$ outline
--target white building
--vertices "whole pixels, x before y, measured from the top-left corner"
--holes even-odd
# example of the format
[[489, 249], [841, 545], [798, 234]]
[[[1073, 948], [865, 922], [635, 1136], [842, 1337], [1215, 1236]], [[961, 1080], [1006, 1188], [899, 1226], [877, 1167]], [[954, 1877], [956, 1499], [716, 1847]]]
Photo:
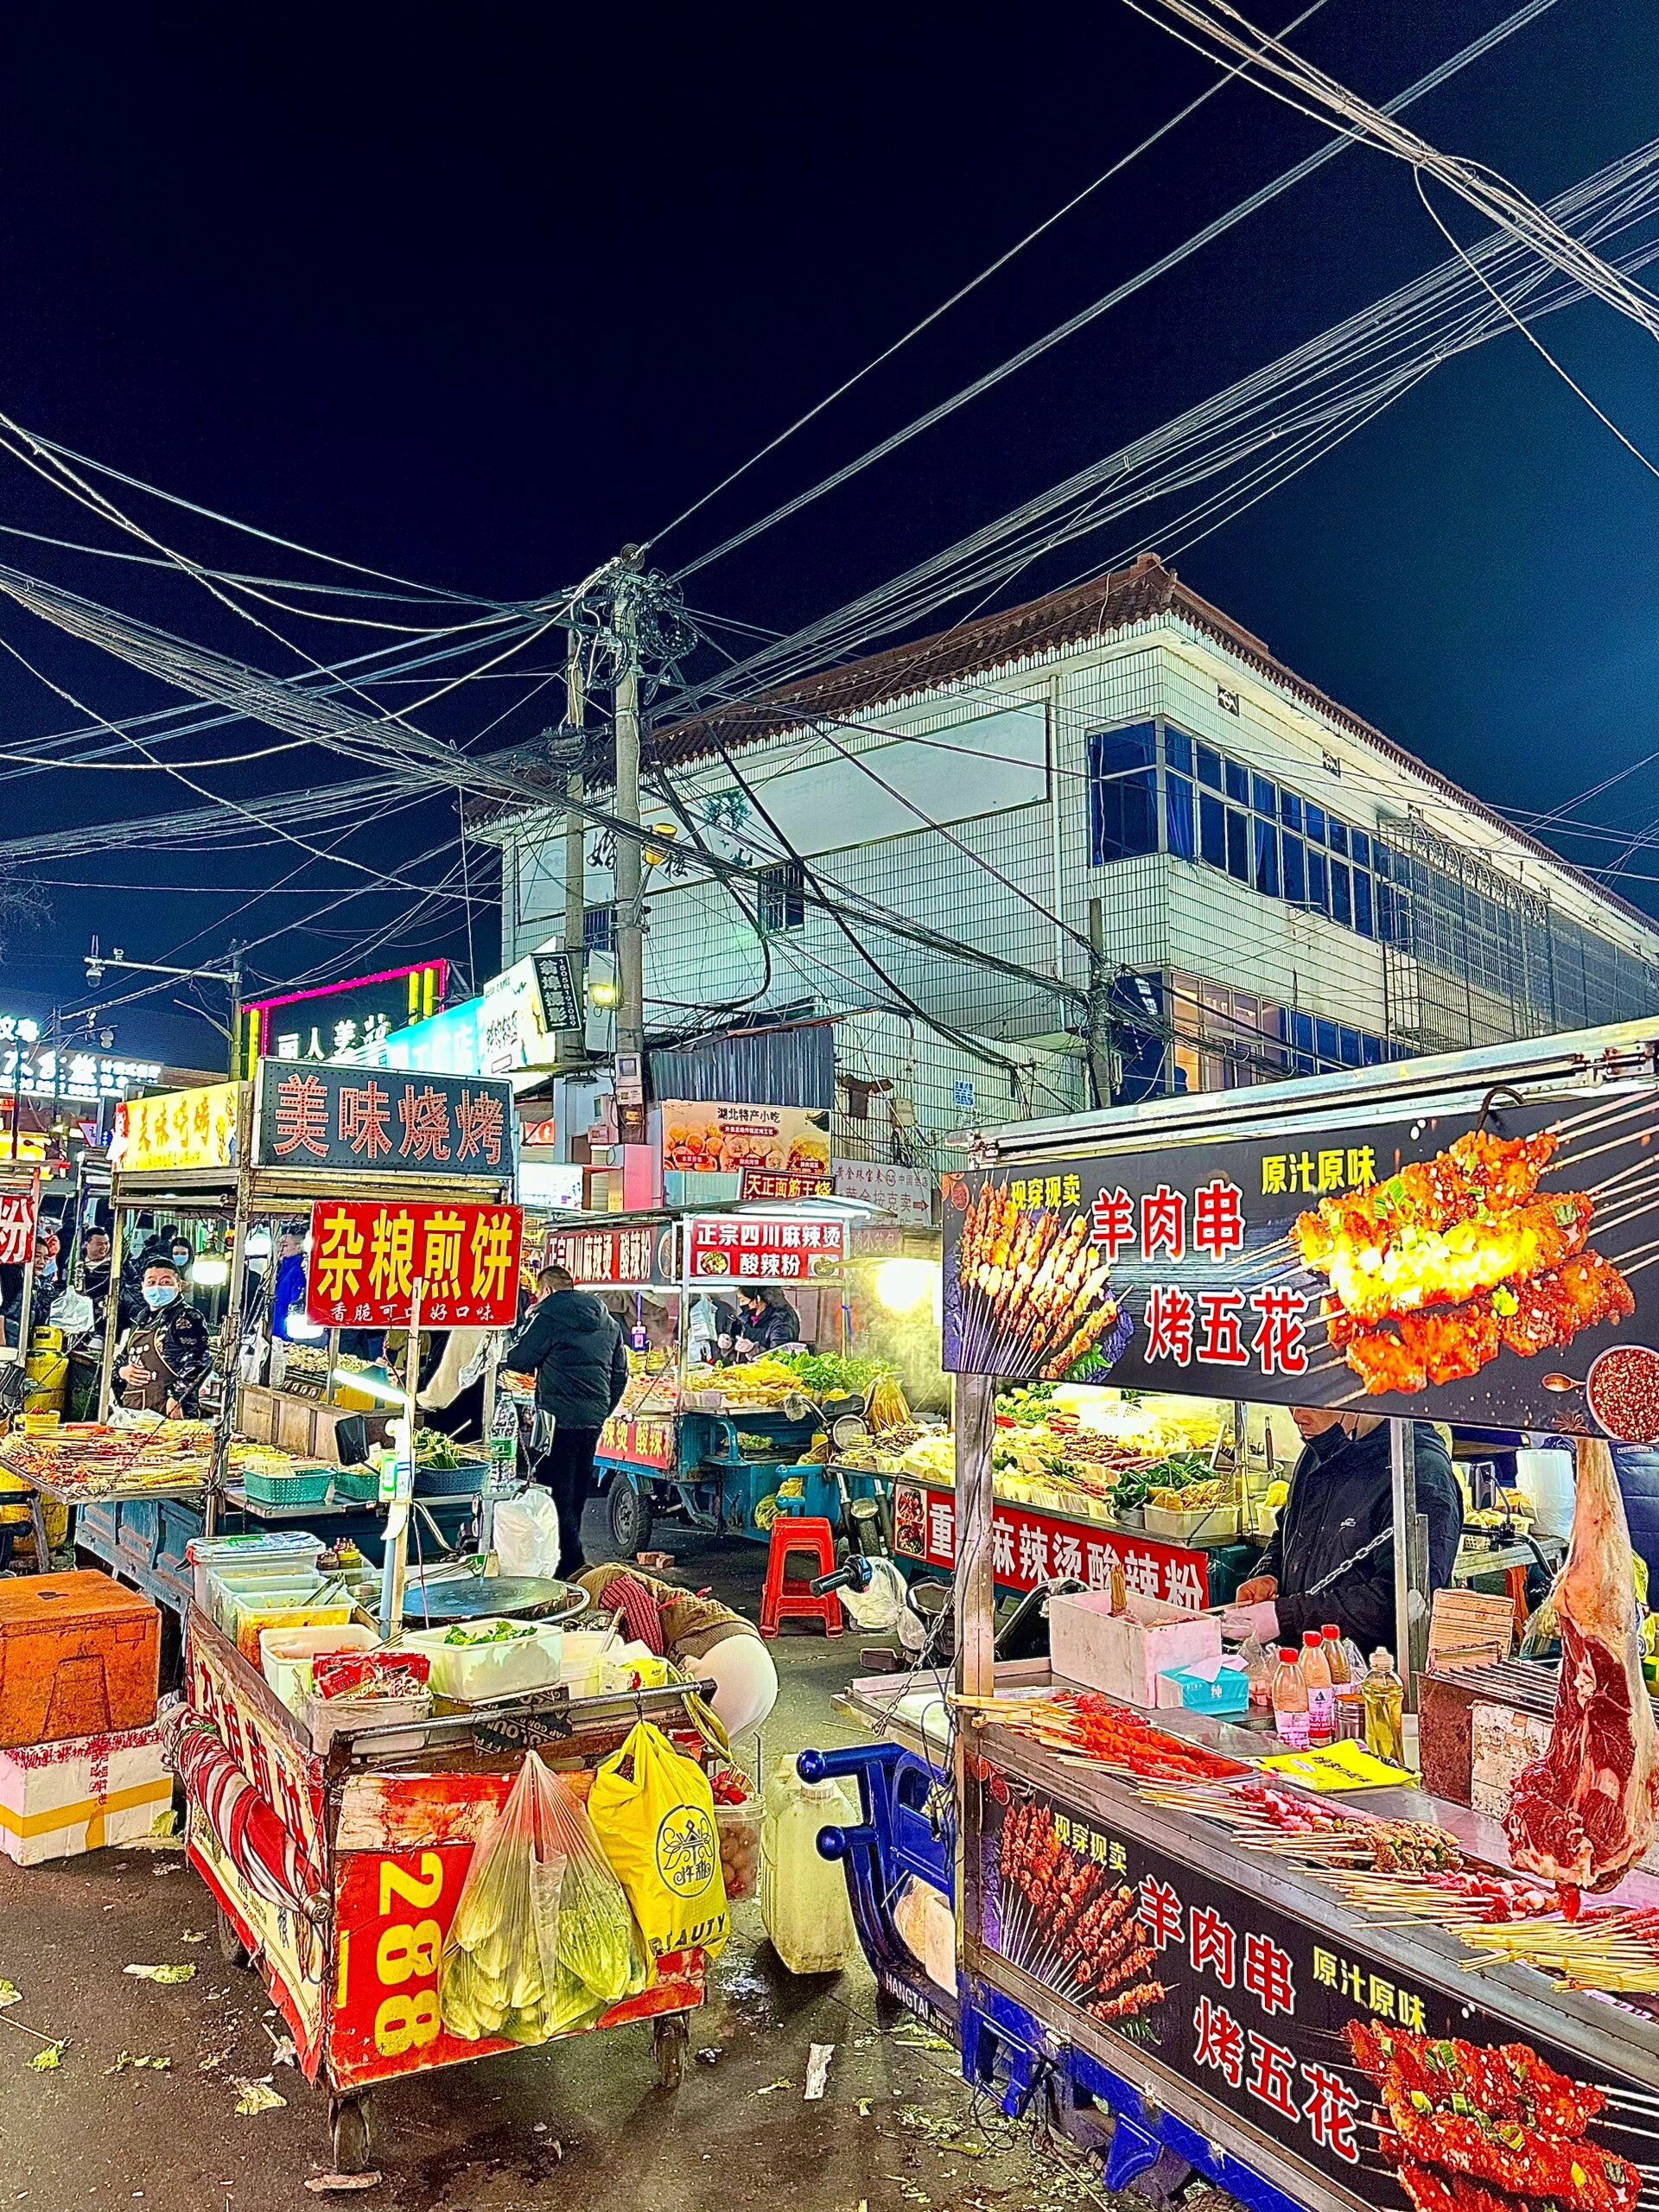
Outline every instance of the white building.
[[[1096, 900], [1117, 1009], [1124, 1091], [1212, 1087], [1565, 1029], [1659, 1011], [1659, 927], [1332, 700], [1146, 554], [1127, 569], [657, 733], [645, 755], [646, 818], [664, 824], [664, 860], [647, 869], [646, 1020], [666, 1029], [708, 1003], [795, 1015], [883, 1008], [903, 1017], [904, 1049], [917, 1064], [947, 1051], [915, 1008], [962, 1038], [1040, 1049], [1028, 1102], [1001, 1075], [958, 1120], [1001, 1120], [1058, 1085], [1084, 1103], [1081, 1036], [1091, 902]], [[557, 938], [563, 909], [562, 818], [555, 804], [489, 824], [504, 849], [504, 964]], [[610, 943], [612, 884], [601, 839], [588, 840], [588, 944]], [[803, 878], [802, 861], [830, 901], [848, 900], [871, 964]], [[946, 941], [923, 944], [869, 919], [874, 906]], [[747, 872], [725, 881], [695, 851], [686, 817], [708, 851]]]

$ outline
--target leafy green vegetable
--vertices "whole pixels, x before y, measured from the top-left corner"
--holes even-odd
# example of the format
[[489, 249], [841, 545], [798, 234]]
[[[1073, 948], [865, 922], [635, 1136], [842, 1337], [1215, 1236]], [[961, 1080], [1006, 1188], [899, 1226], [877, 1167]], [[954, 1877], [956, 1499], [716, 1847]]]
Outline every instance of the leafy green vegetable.
[[826, 1352], [781, 1355], [780, 1361], [798, 1376], [807, 1390], [818, 1396], [848, 1394], [861, 1395], [881, 1376], [895, 1376], [898, 1370], [889, 1362]]
[[458, 1623], [446, 1632], [443, 1641], [446, 1646], [474, 1648], [521, 1640], [534, 1636], [537, 1632], [533, 1624], [502, 1620], [477, 1627]]

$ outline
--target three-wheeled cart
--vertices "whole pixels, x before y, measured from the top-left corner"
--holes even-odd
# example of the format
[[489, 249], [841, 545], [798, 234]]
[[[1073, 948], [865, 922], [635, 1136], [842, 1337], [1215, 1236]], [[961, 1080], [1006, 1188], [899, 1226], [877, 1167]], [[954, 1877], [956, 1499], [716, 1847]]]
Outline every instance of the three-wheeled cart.
[[[304, 2076], [327, 2091], [334, 2166], [347, 2174], [372, 2163], [371, 2092], [378, 2083], [520, 2048], [505, 2039], [466, 2040], [444, 2027], [439, 2012], [439, 1961], [475, 1848], [517, 1778], [528, 1743], [582, 1796], [598, 1762], [617, 1749], [637, 1719], [684, 1728], [685, 1686], [564, 1701], [543, 1697], [462, 1715], [338, 1735], [325, 1751], [202, 1611], [191, 1608], [187, 1630], [187, 1715], [180, 1730], [178, 1755], [188, 1802], [187, 1854], [219, 1906], [220, 1948], [229, 1964], [257, 1967], [292, 2035]], [[697, 1949], [664, 1957], [649, 1987], [576, 2033], [651, 2020], [659, 2084], [678, 2086], [690, 2015], [704, 2000], [707, 1961]]]
[[798, 1307], [806, 1342], [845, 1349], [844, 1220], [836, 1213], [736, 1211], [683, 1217], [661, 1214], [555, 1228], [548, 1255], [613, 1311], [645, 1366], [632, 1377], [623, 1403], [601, 1429], [595, 1465], [614, 1548], [626, 1558], [649, 1546], [654, 1521], [670, 1513], [697, 1529], [767, 1541], [772, 1521], [766, 1506], [785, 1480], [802, 1482], [804, 1512], [836, 1522], [841, 1513], [839, 1484], [823, 1465], [802, 1463], [826, 1416], [857, 1410], [856, 1401], [824, 1408], [803, 1390], [783, 1392], [778, 1403], [753, 1405], [722, 1383], [721, 1370], [692, 1358], [694, 1303], [759, 1285], [779, 1289]]
[[[1391, 1437], [1394, 1643], [1410, 1700], [1419, 1688], [1427, 1624], [1425, 1522], [1416, 1506], [1413, 1416], [1528, 1434], [1597, 1432], [1597, 1360], [1614, 1349], [1659, 1378], [1649, 1160], [1659, 1129], [1659, 1031], [1637, 1024], [1232, 1095], [1181, 1100], [995, 1133], [947, 1192], [945, 1364], [957, 1373], [955, 1685], [860, 1692], [887, 1742], [803, 1761], [803, 1770], [858, 1774], [864, 1819], [819, 1844], [845, 1860], [879, 1974], [891, 1994], [926, 2003], [925, 1981], [880, 1914], [897, 1872], [942, 1873], [913, 1821], [926, 1808], [934, 1843], [949, 1822], [957, 1944], [955, 2009], [966, 2080], [1099, 2154], [1108, 2185], [1160, 2185], [1189, 2168], [1260, 2212], [1398, 2212], [1435, 2204], [1535, 2200], [1552, 2186], [1632, 2207], [1659, 2154], [1659, 1993], [1608, 1999], [1559, 1972], [1472, 1954], [1449, 1910], [1368, 1910], [1313, 1862], [1249, 1847], [1239, 1827], [1116, 1766], [1051, 1748], [1019, 1721], [1018, 1704], [1050, 1681], [1046, 1664], [996, 1664], [991, 1452], [997, 1381], [1024, 1381], [1042, 1344], [1090, 1337], [1100, 1308], [1049, 1315], [1009, 1300], [1007, 1249], [1039, 1249], [1058, 1233], [1099, 1249], [1088, 1295], [1135, 1324], [1110, 1381], [1383, 1416]], [[1332, 1236], [1296, 1224], [1325, 1199], [1324, 1226], [1387, 1254], [1408, 1225], [1435, 1334], [1374, 1299], [1360, 1331], [1332, 1294]], [[1483, 1878], [1512, 1870], [1503, 1825], [1470, 1804], [1403, 1789], [1344, 1793], [1331, 1808], [1438, 1826]], [[1599, 1298], [1565, 1297], [1552, 1265], [1506, 1269], [1503, 1235], [1516, 1208], [1535, 1203], [1563, 1232]], [[1421, 1241], [1461, 1220], [1458, 1251], [1488, 1254], [1497, 1308], [1447, 1299]], [[1249, 1767], [1278, 1745], [1224, 1718], [1160, 1707], [1155, 1726]], [[1010, 1187], [1046, 1193], [1056, 1171], [1077, 1177], [1078, 1215], [1044, 1224]], [[1129, 1914], [1135, 1931], [1121, 1973], [1096, 1973], [1105, 1916]], [[1659, 1906], [1659, 1881], [1638, 1869], [1596, 1903], [1646, 1911]], [[1560, 2075], [1563, 2102], [1508, 2109], [1503, 2086]], [[1419, 2094], [1383, 2109], [1382, 2074], [1426, 2066]]]

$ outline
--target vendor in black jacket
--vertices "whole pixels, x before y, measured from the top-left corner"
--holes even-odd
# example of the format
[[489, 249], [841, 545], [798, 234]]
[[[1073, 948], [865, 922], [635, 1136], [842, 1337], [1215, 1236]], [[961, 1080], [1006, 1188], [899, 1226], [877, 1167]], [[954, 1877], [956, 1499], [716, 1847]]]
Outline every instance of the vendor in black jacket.
[[[1334, 1622], [1368, 1656], [1379, 1644], [1392, 1648], [1396, 1641], [1389, 1422], [1377, 1417], [1313, 1408], [1291, 1410], [1305, 1445], [1291, 1477], [1288, 1497], [1256, 1573], [1240, 1586], [1234, 1603], [1242, 1609], [1271, 1600], [1278, 1620], [1272, 1634], [1287, 1643], [1299, 1642], [1306, 1630]], [[1444, 1443], [1432, 1425], [1417, 1421], [1414, 1425], [1416, 1510], [1427, 1518], [1429, 1592], [1449, 1585], [1460, 1540], [1464, 1501]], [[1312, 1597], [1306, 1594], [1384, 1530], [1391, 1538]], [[1263, 1619], [1252, 1624], [1262, 1641], [1269, 1640]]]
[[559, 1575], [569, 1579], [583, 1567], [580, 1521], [592, 1477], [600, 1428], [622, 1398], [630, 1371], [621, 1329], [597, 1298], [575, 1289], [573, 1277], [562, 1268], [543, 1268], [537, 1279], [541, 1296], [517, 1336], [501, 1356], [500, 1364], [512, 1371], [536, 1375], [536, 1403], [555, 1421], [551, 1447], [534, 1470], [535, 1478], [550, 1490], [558, 1516], [561, 1539]]

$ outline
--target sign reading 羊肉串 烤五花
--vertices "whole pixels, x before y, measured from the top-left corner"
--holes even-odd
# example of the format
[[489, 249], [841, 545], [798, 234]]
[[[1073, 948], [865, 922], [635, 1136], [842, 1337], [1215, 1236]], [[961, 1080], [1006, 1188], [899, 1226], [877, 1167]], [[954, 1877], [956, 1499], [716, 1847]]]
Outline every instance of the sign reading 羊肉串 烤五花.
[[[1306, 1107], [1285, 1132], [1045, 1159], [949, 1176], [945, 1180], [944, 1366], [1019, 1380], [1059, 1379], [1529, 1427], [1583, 1428], [1611, 1402], [1612, 1374], [1659, 1339], [1656, 1119], [1655, 1093], [1637, 1094], [1611, 1122], [1605, 1094], [1576, 1092], [1490, 1111], [1421, 1112], [1364, 1121], [1334, 1115], [1329, 1134], [1311, 1133]], [[1578, 1398], [1548, 1395], [1541, 1386], [1566, 1361], [1587, 1388]], [[1592, 1363], [1607, 1354], [1603, 1395]]]

